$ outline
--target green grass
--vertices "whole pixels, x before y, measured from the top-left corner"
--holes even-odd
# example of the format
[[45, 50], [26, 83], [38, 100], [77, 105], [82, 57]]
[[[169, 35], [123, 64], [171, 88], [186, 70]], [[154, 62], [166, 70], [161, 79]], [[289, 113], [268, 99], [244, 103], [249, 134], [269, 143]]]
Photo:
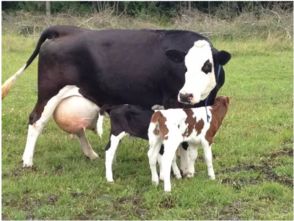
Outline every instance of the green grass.
[[[2, 102], [2, 219], [9, 219], [278, 219], [293, 220], [292, 197], [293, 193], [292, 184], [293, 176], [292, 147], [293, 141], [292, 98], [293, 94], [292, 77], [293, 63], [292, 45], [287, 41], [268, 40], [222, 41], [214, 39], [216, 48], [228, 50], [232, 53], [232, 59], [226, 67], [226, 83], [218, 94], [230, 96], [231, 100], [229, 112], [213, 146], [214, 164], [216, 175], [216, 181], [208, 181], [202, 150], [196, 165], [197, 175], [193, 179], [172, 180], [172, 193], [168, 194], [164, 193], [162, 184], [158, 187], [152, 186], [147, 156], [147, 142], [139, 139], [127, 138], [122, 142], [118, 150], [114, 171], [115, 184], [106, 183], [104, 168], [104, 147], [107, 143], [109, 122], [105, 124], [105, 133], [102, 140], [89, 131], [87, 134], [93, 147], [100, 156], [99, 160], [89, 161], [83, 156], [77, 140], [71, 139], [51, 121], [45, 129], [38, 141], [34, 157], [34, 169], [22, 169], [21, 159], [26, 139], [28, 117], [36, 101], [36, 61], [17, 82], [11, 92]], [[34, 49], [36, 39], [10, 35], [4, 35], [2, 40], [2, 82], [21, 67]]]

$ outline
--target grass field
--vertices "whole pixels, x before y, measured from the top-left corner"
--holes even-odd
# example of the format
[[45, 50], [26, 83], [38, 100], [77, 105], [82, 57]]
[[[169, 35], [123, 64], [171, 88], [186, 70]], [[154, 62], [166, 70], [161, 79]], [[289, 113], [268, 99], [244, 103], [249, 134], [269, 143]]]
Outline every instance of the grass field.
[[[147, 142], [139, 139], [126, 138], [118, 149], [114, 172], [115, 184], [108, 184], [105, 179], [104, 156], [104, 147], [107, 143], [109, 122], [104, 124], [106, 132], [101, 140], [91, 132], [87, 134], [95, 150], [101, 156], [98, 160], [90, 161], [83, 156], [77, 140], [72, 139], [58, 128], [52, 120], [44, 130], [38, 141], [34, 158], [34, 167], [30, 169], [22, 169], [21, 159], [26, 139], [28, 117], [36, 101], [36, 61], [28, 69], [2, 103], [2, 219], [276, 219], [293, 220], [293, 127], [292, 102], [293, 90], [292, 79], [293, 61], [292, 44], [288, 41], [276, 39], [222, 41], [215, 38], [214, 43], [217, 48], [232, 52], [232, 60], [225, 66], [226, 82], [219, 94], [230, 96], [231, 100], [230, 109], [213, 147], [216, 181], [208, 180], [202, 149], [196, 164], [196, 175], [193, 179], [172, 180], [172, 194], [164, 194], [162, 184], [157, 187], [152, 185], [147, 156]], [[2, 46], [2, 82], [22, 66], [34, 49], [36, 40], [15, 35], [4, 35]]]

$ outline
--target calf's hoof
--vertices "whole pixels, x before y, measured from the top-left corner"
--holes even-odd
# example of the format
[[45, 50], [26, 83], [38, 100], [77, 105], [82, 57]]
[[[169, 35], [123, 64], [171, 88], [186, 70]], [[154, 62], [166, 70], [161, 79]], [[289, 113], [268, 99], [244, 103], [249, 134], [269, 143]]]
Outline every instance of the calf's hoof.
[[114, 180], [112, 179], [107, 179], [107, 182], [110, 183], [114, 183]]
[[215, 176], [209, 176], [210, 181], [211, 180], [215, 180]]
[[156, 186], [158, 186], [159, 182], [159, 180], [152, 180], [152, 184]]
[[23, 168], [31, 168], [33, 166], [33, 162], [32, 159], [27, 159], [24, 157], [22, 158], [23, 164]]
[[186, 176], [188, 178], [193, 178], [194, 177], [194, 173], [187, 173]]
[[23, 168], [32, 168], [33, 167], [33, 163], [28, 162], [24, 163], [26, 162], [23, 163]]

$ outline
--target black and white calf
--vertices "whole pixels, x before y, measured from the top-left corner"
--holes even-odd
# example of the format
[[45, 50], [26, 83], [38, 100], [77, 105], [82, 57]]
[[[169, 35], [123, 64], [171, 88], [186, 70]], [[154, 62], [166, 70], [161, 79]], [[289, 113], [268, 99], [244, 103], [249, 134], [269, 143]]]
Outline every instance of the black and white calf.
[[212, 155], [211, 146], [213, 139], [222, 123], [228, 109], [229, 101], [229, 97], [217, 97], [213, 106], [205, 107], [186, 109], [171, 109], [156, 111], [152, 116], [149, 128], [148, 129], [148, 133], [150, 148], [148, 152], [149, 161], [152, 177], [152, 181], [157, 185], [159, 181], [158, 175], [156, 169], [156, 164], [160, 148], [163, 143], [164, 147], [164, 152], [161, 159], [161, 173], [163, 174], [164, 186], [164, 191], [171, 191], [170, 175], [171, 165], [177, 149], [182, 142], [187, 142], [189, 146], [188, 150], [190, 157], [186, 158], [188, 165], [194, 165], [197, 155], [197, 145], [201, 144], [204, 150], [205, 159], [208, 169], [208, 174], [211, 179], [215, 179], [215, 176], [212, 163]]
[[14, 82], [35, 59], [39, 54], [38, 65], [38, 98], [34, 108], [30, 115], [26, 145], [23, 156], [23, 167], [29, 167], [33, 166], [33, 156], [36, 142], [44, 127], [54, 112], [59, 103], [70, 96], [78, 96], [86, 98], [99, 107], [105, 104], [117, 105], [126, 104], [139, 105], [149, 109], [154, 105], [161, 105], [167, 108], [175, 108], [180, 107], [184, 104], [204, 106], [204, 100], [208, 98], [207, 104], [211, 105], [220, 87], [224, 84], [225, 76], [222, 66], [230, 60], [230, 54], [225, 51], [218, 51], [207, 38], [197, 33], [189, 31], [171, 30], [91, 30], [69, 26], [52, 26], [42, 32], [34, 51], [24, 66], [2, 85], [2, 99], [6, 95]]
[[[106, 178], [108, 182], [113, 182], [112, 164], [117, 149], [120, 141], [127, 135], [129, 135], [147, 140], [148, 138], [147, 132], [151, 117], [154, 112], [153, 110], [146, 109], [136, 105], [130, 105], [127, 104], [123, 105], [114, 105], [116, 106], [109, 105], [105, 105], [101, 108], [97, 123], [98, 133], [101, 137], [102, 131], [102, 123], [105, 112], [107, 112], [110, 118], [111, 129], [110, 132], [110, 138], [108, 143], [105, 149], [105, 160], [106, 174]], [[181, 173], [177, 166], [175, 159], [173, 159], [172, 164], [173, 173], [177, 179], [181, 179]]]

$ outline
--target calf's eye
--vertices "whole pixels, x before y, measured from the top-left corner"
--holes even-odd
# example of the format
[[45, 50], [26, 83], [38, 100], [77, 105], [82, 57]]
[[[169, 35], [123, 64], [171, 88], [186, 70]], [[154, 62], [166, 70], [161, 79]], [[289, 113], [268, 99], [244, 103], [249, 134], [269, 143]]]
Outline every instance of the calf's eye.
[[202, 68], [202, 71], [207, 74], [211, 72], [212, 70], [212, 65], [210, 61], [208, 59], [204, 64]]

